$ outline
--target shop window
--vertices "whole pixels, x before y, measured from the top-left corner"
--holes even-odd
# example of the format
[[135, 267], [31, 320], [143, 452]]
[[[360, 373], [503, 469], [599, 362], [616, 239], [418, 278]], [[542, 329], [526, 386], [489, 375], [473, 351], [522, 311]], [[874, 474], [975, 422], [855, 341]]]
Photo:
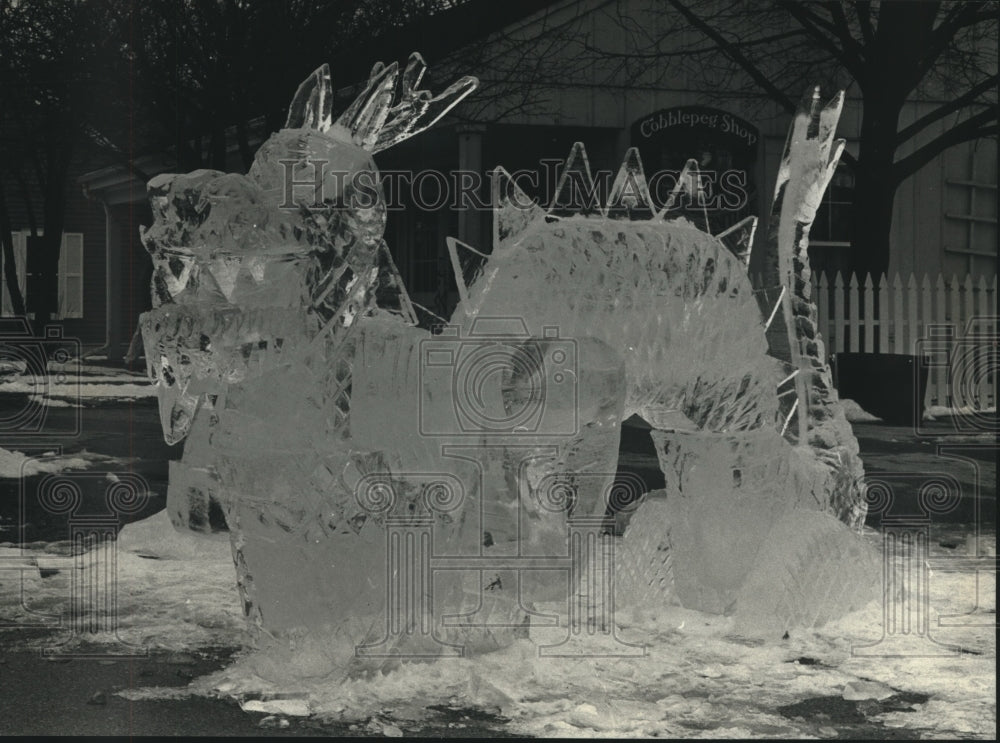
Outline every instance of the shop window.
[[[58, 272], [58, 304], [57, 311], [53, 319], [74, 319], [83, 317], [83, 233], [64, 233], [60, 253]], [[31, 274], [27, 269], [27, 249], [30, 233], [25, 230], [12, 232], [13, 250], [17, 274], [17, 284], [27, 305], [28, 302], [28, 289], [31, 285]], [[0, 296], [2, 296], [2, 312], [4, 316], [13, 316], [13, 309], [6, 283], [5, 268], [5, 261], [0, 260]]]
[[846, 166], [839, 165], [827, 189], [809, 233], [810, 245], [834, 247], [848, 247], [851, 243], [851, 209], [854, 191], [854, 176]]

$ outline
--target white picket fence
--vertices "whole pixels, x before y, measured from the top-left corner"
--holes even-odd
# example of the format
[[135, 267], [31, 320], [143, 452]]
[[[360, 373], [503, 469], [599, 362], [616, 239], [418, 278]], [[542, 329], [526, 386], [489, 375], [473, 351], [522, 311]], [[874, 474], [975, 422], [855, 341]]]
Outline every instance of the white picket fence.
[[[930, 277], [884, 277], [876, 285], [869, 276], [859, 283], [857, 276], [819, 275], [813, 273], [812, 294], [817, 306], [818, 324], [828, 354], [844, 352], [911, 354], [931, 358], [925, 404], [950, 407], [971, 406], [981, 409], [996, 406], [998, 381], [997, 356], [998, 315], [997, 306], [997, 277]], [[961, 375], [961, 380], [953, 379], [954, 374]]]

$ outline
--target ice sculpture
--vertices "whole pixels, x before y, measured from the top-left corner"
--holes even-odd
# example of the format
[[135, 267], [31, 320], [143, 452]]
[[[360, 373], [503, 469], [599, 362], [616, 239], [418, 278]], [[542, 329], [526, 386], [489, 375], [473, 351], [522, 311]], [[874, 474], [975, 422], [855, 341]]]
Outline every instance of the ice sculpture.
[[[843, 95], [821, 108], [817, 90], [793, 125], [779, 177], [771, 235], [765, 247], [769, 279], [782, 288], [773, 304], [757, 304], [768, 292], [754, 289], [746, 272], [756, 219], [748, 219], [714, 238], [686, 218], [669, 219], [680, 200], [675, 192], [655, 215], [636, 149], [627, 153], [602, 214], [556, 209], [525, 214], [526, 197], [500, 169], [494, 248], [488, 259], [456, 241], [449, 242], [463, 298], [453, 317], [471, 333], [479, 318], [516, 315], [528, 318], [530, 334], [540, 338], [546, 326], [557, 327], [564, 336], [603, 344], [604, 364], [620, 358], [625, 373], [605, 387], [605, 397], [581, 397], [579, 434], [564, 440], [546, 460], [538, 451], [531, 467], [564, 473], [609, 473], [581, 481], [576, 490], [588, 510], [601, 511], [617, 462], [618, 422], [635, 413], [650, 423], [666, 481], [666, 510], [654, 510], [670, 535], [676, 592], [685, 606], [718, 612], [735, 611], [740, 589], [777, 522], [792, 509], [828, 511], [853, 528], [864, 522], [865, 506], [858, 489], [862, 472], [856, 442], [833, 391], [812, 316], [805, 250], [808, 229], [844, 144], [831, 142]], [[594, 192], [584, 147], [575, 145], [558, 188], [569, 189], [570, 177], [582, 179], [577, 193]], [[844, 608], [872, 596], [870, 583], [855, 579], [856, 601], [841, 601]], [[678, 188], [697, 176], [696, 163], [690, 160], [678, 180]], [[588, 414], [588, 402], [606, 399], [605, 415]], [[557, 190], [555, 204], [566, 202]]]
[[[520, 570], [524, 560], [568, 566], [571, 581], [595, 568], [569, 549], [573, 523], [601, 523], [616, 470], [620, 423], [635, 412], [650, 422], [668, 488], [639, 507], [644, 527], [626, 535], [629, 555], [670, 573], [662, 584], [688, 607], [755, 617], [768, 602], [796, 606], [811, 599], [765, 578], [784, 553], [774, 543], [802, 520], [814, 525], [816, 558], [796, 554], [798, 570], [841, 587], [837, 605], [816, 614], [786, 612], [788, 622], [819, 621], [864, 601], [877, 576], [850, 528], [864, 519], [856, 443], [835, 400], [811, 316], [803, 248], [816, 205], [837, 160], [830, 146], [841, 98], [822, 110], [815, 99], [796, 119], [781, 171], [767, 259], [772, 286], [753, 288], [746, 271], [756, 220], [745, 220], [716, 237], [701, 229], [705, 213], [685, 212], [684, 187], [699, 176], [691, 160], [664, 209], [654, 210], [637, 150], [628, 150], [605, 206], [577, 209], [568, 196], [573, 180], [592, 186], [584, 147], [574, 145], [552, 208], [535, 207], [500, 168], [494, 183], [494, 245], [489, 253], [448, 240], [461, 299], [448, 327], [437, 335], [421, 329], [382, 236], [386, 211], [372, 154], [431, 126], [474, 88], [475, 79], [464, 78], [437, 97], [418, 89], [425, 65], [414, 53], [397, 84], [398, 67], [376, 65], [362, 94], [334, 120], [330, 74], [325, 64], [303, 83], [292, 102], [286, 126], [261, 147], [247, 176], [206, 171], [158, 177], [148, 184], [155, 222], [142, 236], [154, 262], [154, 309], [140, 318], [149, 370], [158, 385], [163, 433], [170, 444], [186, 439], [182, 460], [171, 463], [168, 509], [178, 528], [210, 529], [214, 510], [222, 513], [229, 529], [245, 611], [270, 657], [306, 648], [306, 663], [261, 665], [260, 674], [315, 675], [383, 666], [392, 657], [433, 657], [498, 647], [543, 618], [534, 606], [569, 598], [565, 573]], [[642, 554], [666, 550], [672, 559], [651, 561]]]

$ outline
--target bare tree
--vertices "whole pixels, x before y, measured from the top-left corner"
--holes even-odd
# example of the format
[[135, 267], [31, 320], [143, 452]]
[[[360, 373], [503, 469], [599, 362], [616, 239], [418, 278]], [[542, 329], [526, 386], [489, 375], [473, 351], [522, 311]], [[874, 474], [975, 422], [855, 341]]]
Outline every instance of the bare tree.
[[[286, 118], [289, 94], [322, 61], [332, 61], [344, 84], [367, 78], [372, 41], [449, 4], [444, 0], [272, 0], [151, 0], [141, 3], [110, 0], [0, 0], [0, 242], [8, 292], [17, 315], [34, 312], [36, 327], [43, 328], [57, 310], [59, 252], [72, 169], [85, 159], [91, 168], [120, 163], [141, 178], [149, 177], [135, 168], [135, 156], [155, 151], [174, 152], [179, 170], [209, 167], [225, 170], [230, 150], [236, 148], [246, 168], [253, 160], [252, 140], [280, 127]], [[29, 261], [32, 284], [25, 301], [18, 286], [11, 228], [14, 215], [23, 215], [32, 236]]]
[[[747, 0], [657, 0], [655, 6], [666, 20], [652, 29], [638, 25], [625, 9], [619, 13], [619, 23], [631, 39], [625, 52], [590, 44], [589, 53], [613, 61], [620, 77], [648, 76], [650, 69], [682, 69], [705, 90], [747, 91], [792, 113], [802, 93], [818, 83], [829, 89], [841, 87], [860, 97], [862, 112], [857, 157], [845, 153], [843, 161], [854, 173], [855, 185], [851, 224], [853, 234], [851, 264], [858, 273], [878, 276], [887, 272], [894, 197], [899, 185], [950, 147], [997, 134], [997, 30], [1000, 7], [996, 2], [957, 2], [950, 0], [831, 0], [827, 1], [773, 0], [764, 4]], [[905, 126], [901, 120], [906, 102], [918, 99], [934, 105]], [[624, 0], [618, 0], [620, 10], [632, 5]]]
[[[101, 0], [85, 3], [69, 0], [0, 0], [1, 47], [0, 66], [0, 150], [3, 164], [0, 173], [0, 233], [8, 288], [16, 314], [34, 311], [36, 329], [44, 328], [58, 306], [58, 267], [71, 166], [94, 141], [92, 137], [96, 123], [107, 128], [124, 125], [118, 100], [122, 53], [109, 28], [111, 3]], [[19, 198], [32, 238], [29, 259], [33, 281], [26, 302], [17, 287], [11, 232], [14, 197]]]
[[229, 149], [235, 146], [246, 169], [253, 161], [252, 141], [279, 128], [285, 121], [290, 93], [322, 62], [330, 62], [338, 87], [366, 79], [382, 37], [441, 8], [442, 0], [338, 0], [285, 0], [270, 2], [246, 0], [151, 0], [145, 3], [121, 5], [120, 25], [131, 29], [128, 44], [135, 61], [133, 99], [147, 124], [146, 146], [167, 145], [175, 154], [179, 171], [203, 167], [225, 170]]

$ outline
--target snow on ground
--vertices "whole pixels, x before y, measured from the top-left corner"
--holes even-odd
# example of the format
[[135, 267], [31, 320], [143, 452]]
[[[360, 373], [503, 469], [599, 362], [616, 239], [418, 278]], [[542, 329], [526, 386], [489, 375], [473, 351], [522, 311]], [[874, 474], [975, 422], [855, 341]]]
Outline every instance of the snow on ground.
[[979, 409], [969, 406], [953, 407], [937, 405], [932, 405], [927, 407], [923, 414], [923, 419], [931, 421], [939, 418], [956, 417], [964, 417], [984, 415], [995, 415], [997, 411], [996, 406], [990, 406]]
[[[996, 407], [992, 406], [976, 409], [969, 406], [953, 407], [938, 405], [930, 405], [923, 412], [922, 419], [926, 421], [933, 421], [943, 418], [957, 417], [961, 418], [976, 417], [996, 414]], [[882, 419], [866, 411], [854, 400], [847, 398], [841, 398], [840, 401], [843, 407], [848, 422], [880, 422]]]
[[0, 376], [0, 394], [9, 393], [29, 394], [35, 402], [42, 400], [53, 406], [72, 406], [82, 398], [136, 398], [156, 395], [156, 388], [145, 374], [131, 371], [123, 367], [101, 366], [74, 361], [63, 364], [50, 362], [47, 377], [24, 373], [26, 366], [16, 368], [11, 366], [1, 371], [8, 372]]
[[844, 411], [846, 419], [850, 422], [877, 422], [882, 420], [882, 419], [866, 411], [855, 401], [848, 398], [841, 398], [840, 401]]
[[[618, 612], [619, 637], [647, 645], [646, 657], [539, 658], [536, 644], [541, 632], [488, 655], [401, 666], [385, 675], [344, 681], [304, 674], [295, 687], [274, 687], [253, 672], [267, 666], [267, 659], [246, 651], [231, 667], [194, 681], [186, 688], [135, 687], [117, 693], [129, 699], [166, 699], [196, 695], [237, 698], [246, 709], [374, 724], [389, 735], [415, 728], [431, 705], [476, 707], [508, 717], [507, 731], [541, 736], [835, 737], [837, 727], [778, 712], [778, 708], [816, 697], [842, 698], [846, 691], [874, 688], [873, 696], [902, 692], [927, 695], [869, 718], [887, 727], [901, 728], [906, 737], [996, 737], [995, 572], [978, 573], [935, 570], [930, 579], [931, 628], [938, 640], [961, 644], [965, 652], [944, 657], [853, 657], [852, 646], [875, 642], [882, 636], [882, 605], [878, 602], [818, 630], [792, 631], [787, 639], [752, 640], [735, 635], [731, 619], [679, 608]], [[119, 542], [87, 553], [105, 560], [117, 548], [118, 567], [119, 638], [139, 646], [182, 652], [208, 647], [238, 647], [246, 641], [227, 535], [206, 536], [173, 532], [163, 512], [125, 528]], [[69, 543], [26, 549], [0, 548], [0, 617], [23, 622], [67, 612]], [[315, 663], [316, 646], [282, 659], [303, 669]], [[932, 539], [932, 556], [955, 555], [941, 546], [954, 537], [938, 533]], [[938, 616], [961, 615], [972, 627], [938, 627]], [[995, 554], [995, 540], [978, 550], [979, 554]], [[869, 538], [879, 543], [882, 535], [870, 531]]]
[[80, 377], [78, 381], [59, 382], [52, 379], [35, 381], [30, 379], [19, 378], [0, 385], [0, 393], [20, 393], [32, 395], [33, 400], [43, 399], [48, 402], [65, 401], [70, 404], [80, 398], [136, 398], [156, 395], [156, 387], [143, 378], [137, 383], [122, 380], [137, 378], [132, 376], [126, 377]]
[[30, 394], [29, 401], [33, 404], [41, 406], [45, 406], [55, 408], [78, 408], [83, 406], [78, 403], [65, 399], [51, 397], [47, 397], [41, 394]]
[[[244, 623], [240, 608], [228, 534], [209, 536], [175, 532], [164, 510], [149, 518], [124, 527], [118, 541], [92, 549], [86, 554], [97, 565], [107, 565], [113, 553], [117, 563], [118, 636], [134, 649], [156, 649], [183, 650], [202, 647], [236, 647], [242, 644]], [[8, 622], [57, 626], [58, 617], [68, 615], [74, 547], [69, 540], [47, 543], [33, 543], [24, 547], [0, 546], [0, 615]], [[98, 635], [87, 638], [114, 646], [116, 637]], [[42, 646], [53, 645], [52, 639], [40, 640]], [[71, 635], [70, 648], [79, 638]]]
[[59, 455], [53, 452], [28, 456], [18, 451], [9, 451], [0, 447], [0, 478], [8, 478], [17, 479], [43, 473], [56, 473], [68, 470], [81, 470], [103, 465], [120, 464], [121, 460], [103, 455], [83, 451], [68, 455]]

